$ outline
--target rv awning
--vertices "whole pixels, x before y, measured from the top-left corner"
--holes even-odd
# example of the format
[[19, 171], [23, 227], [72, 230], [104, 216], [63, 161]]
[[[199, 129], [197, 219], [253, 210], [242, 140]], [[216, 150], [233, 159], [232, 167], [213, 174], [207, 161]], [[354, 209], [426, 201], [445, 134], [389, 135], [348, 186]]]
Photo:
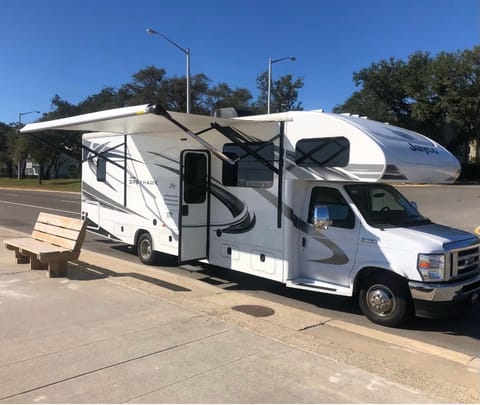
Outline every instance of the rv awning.
[[239, 139], [228, 138], [241, 145], [245, 134], [249, 138], [258, 141], [266, 141], [278, 134], [279, 122], [264, 122], [226, 119], [182, 113], [168, 112], [159, 105], [146, 104], [145, 105], [120, 108], [80, 115], [67, 118], [29, 124], [20, 130], [21, 133], [41, 132], [47, 130], [64, 130], [88, 132], [99, 132], [115, 134], [155, 134], [160, 136], [173, 133], [180, 135], [187, 134], [213, 153], [219, 158], [231, 164], [236, 163], [199, 135], [209, 131], [216, 131], [224, 136], [227, 134], [221, 129], [234, 127]]
[[[120, 108], [86, 114], [49, 121], [28, 124], [19, 131], [23, 133], [38, 132], [46, 130], [66, 130], [88, 132], [106, 132], [132, 135], [154, 133], [158, 134], [175, 132], [179, 129], [170, 121], [163, 116], [155, 113], [155, 106], [150, 104]], [[252, 136], [262, 138], [262, 134], [271, 134], [273, 130], [278, 129], [278, 122], [264, 122], [228, 119], [206, 116], [173, 112], [168, 113], [175, 120], [196, 133], [210, 127], [211, 122], [215, 122], [223, 126], [232, 126], [242, 131], [249, 128]]]

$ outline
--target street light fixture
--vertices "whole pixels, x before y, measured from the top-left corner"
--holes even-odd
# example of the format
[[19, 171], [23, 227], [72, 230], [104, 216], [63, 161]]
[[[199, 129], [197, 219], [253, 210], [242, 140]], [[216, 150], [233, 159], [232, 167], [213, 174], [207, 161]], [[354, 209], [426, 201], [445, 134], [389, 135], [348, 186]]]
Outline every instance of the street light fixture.
[[[18, 127], [20, 128], [22, 124], [22, 116], [25, 115], [29, 114], [34, 113], [40, 114], [40, 111], [34, 110], [35, 111], [21, 112], [18, 115]], [[20, 170], [21, 162], [19, 159], [17, 166], [17, 180], [20, 180]]]
[[277, 59], [272, 60], [272, 58], [269, 58], [268, 63], [268, 81], [267, 102], [267, 114], [270, 114], [271, 92], [271, 88], [272, 72], [272, 64], [278, 62], [288, 59], [295, 62], [296, 58], [295, 57], [289, 56], [290, 57], [285, 57]]
[[34, 111], [23, 112], [19, 113], [18, 118], [18, 123], [20, 126], [22, 122], [22, 116], [25, 115], [33, 113], [38, 113], [38, 114], [41, 112], [36, 110]]
[[187, 100], [186, 101], [187, 105], [186, 110], [187, 113], [190, 113], [190, 49], [188, 48], [184, 49], [172, 40], [166, 36], [150, 28], [146, 30], [148, 34], [157, 35], [161, 36], [164, 39], [173, 45], [182, 52], [186, 54], [186, 78], [187, 82], [186, 95]]

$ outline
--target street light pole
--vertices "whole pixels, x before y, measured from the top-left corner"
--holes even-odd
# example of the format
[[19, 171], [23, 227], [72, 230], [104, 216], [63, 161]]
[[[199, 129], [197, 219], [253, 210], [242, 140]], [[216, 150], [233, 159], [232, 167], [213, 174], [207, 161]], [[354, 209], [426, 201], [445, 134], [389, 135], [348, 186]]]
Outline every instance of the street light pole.
[[19, 113], [18, 117], [19, 116], [18, 121], [19, 127], [22, 123], [22, 116], [25, 115], [33, 113], [38, 113], [39, 115], [40, 111], [35, 110], [33, 111], [23, 112]]
[[272, 60], [272, 58], [269, 58], [268, 63], [268, 81], [267, 102], [267, 114], [270, 114], [271, 94], [272, 71], [272, 64], [278, 62], [288, 59], [295, 62], [296, 58], [295, 57], [289, 56], [290, 57], [285, 57], [277, 59]]
[[187, 102], [186, 110], [187, 114], [190, 113], [191, 106], [190, 99], [190, 49], [188, 48], [185, 49], [166, 36], [148, 27], [147, 32], [148, 34], [152, 34], [158, 35], [170, 43], [186, 55], [186, 82], [187, 80], [186, 87], [186, 104]]
[[[18, 126], [20, 130], [20, 128], [22, 124], [22, 116], [25, 115], [33, 113], [40, 113], [40, 111], [34, 110], [35, 111], [21, 112], [18, 115]], [[19, 159], [17, 166], [17, 180], [20, 180], [20, 170], [21, 162]]]

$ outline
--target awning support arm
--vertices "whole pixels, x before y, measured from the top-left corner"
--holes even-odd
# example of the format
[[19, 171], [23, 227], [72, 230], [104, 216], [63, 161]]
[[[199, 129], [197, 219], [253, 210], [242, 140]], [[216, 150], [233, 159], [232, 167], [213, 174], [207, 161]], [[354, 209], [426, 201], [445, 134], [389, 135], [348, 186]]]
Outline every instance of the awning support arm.
[[236, 161], [230, 158], [211, 145], [196, 134], [191, 131], [186, 127], [182, 124], [173, 118], [162, 106], [158, 105], [152, 105], [148, 107], [146, 111], [154, 114], [162, 116], [176, 126], [182, 130], [188, 135], [204, 146], [220, 159], [232, 165], [236, 165]]
[[244, 150], [247, 154], [251, 155], [257, 159], [261, 163], [273, 172], [278, 175], [280, 170], [277, 168], [264, 158], [258, 153], [246, 144], [238, 141], [235, 130], [233, 128], [229, 127], [222, 126], [217, 123], [213, 122], [211, 126], [230, 140], [235, 144]]
[[101, 152], [98, 152], [84, 145], [82, 145], [82, 149], [84, 149], [91, 153], [92, 153], [93, 156], [87, 157], [86, 159], [82, 160], [82, 164], [83, 163], [96, 157], [97, 157], [101, 158], [110, 163], [118, 167], [123, 170], [126, 168], [124, 167], [118, 163], [107, 157], [105, 155], [112, 150], [125, 146], [125, 142], [124, 142], [106, 150]]

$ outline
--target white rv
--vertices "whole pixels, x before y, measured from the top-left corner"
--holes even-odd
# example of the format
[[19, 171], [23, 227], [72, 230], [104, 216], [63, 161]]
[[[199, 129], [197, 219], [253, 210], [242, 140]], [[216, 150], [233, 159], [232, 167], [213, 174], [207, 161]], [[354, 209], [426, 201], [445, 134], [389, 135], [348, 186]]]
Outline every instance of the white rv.
[[475, 235], [430, 222], [389, 183], [452, 183], [460, 173], [459, 162], [439, 144], [415, 132], [358, 117], [313, 111], [301, 111], [233, 119], [166, 112], [161, 106], [146, 105], [117, 109], [27, 125], [22, 133], [54, 129], [86, 131], [83, 137], [82, 198], [82, 216], [87, 219], [91, 231], [136, 247], [141, 261], [147, 264], [154, 263], [156, 252], [178, 255], [179, 264], [198, 260], [284, 283], [290, 287], [346, 296], [356, 296], [363, 313], [373, 322], [391, 326], [399, 325], [414, 313], [420, 316], [444, 315], [462, 305], [477, 303], [480, 291], [480, 241]]

